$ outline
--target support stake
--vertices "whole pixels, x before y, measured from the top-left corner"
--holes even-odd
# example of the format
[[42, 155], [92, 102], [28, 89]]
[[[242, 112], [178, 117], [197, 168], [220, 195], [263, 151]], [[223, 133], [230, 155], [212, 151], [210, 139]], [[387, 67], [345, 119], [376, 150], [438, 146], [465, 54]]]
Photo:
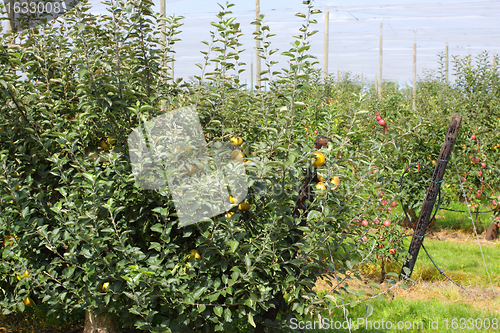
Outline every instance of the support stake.
[[[427, 192], [423, 206], [410, 244], [406, 261], [402, 268], [400, 275], [400, 279], [410, 278], [413, 270], [425, 235], [430, 222], [430, 219], [435, 202], [439, 192], [447, 164], [451, 155], [452, 150], [458, 134], [458, 132], [462, 118], [457, 114], [453, 114], [446, 135], [446, 137], [441, 150], [438, 161], [436, 164], [431, 183]], [[405, 268], [409, 269], [408, 273], [405, 273]]]

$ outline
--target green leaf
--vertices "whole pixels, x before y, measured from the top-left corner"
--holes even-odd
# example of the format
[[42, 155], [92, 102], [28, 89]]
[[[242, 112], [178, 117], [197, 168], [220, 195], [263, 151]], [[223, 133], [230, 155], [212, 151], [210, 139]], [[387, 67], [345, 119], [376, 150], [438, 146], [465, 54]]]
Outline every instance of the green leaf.
[[248, 320], [251, 325], [252, 325], [255, 329], [256, 325], [254, 321], [253, 316], [251, 312], [248, 312]]
[[238, 247], [239, 243], [238, 241], [233, 240], [229, 242], [230, 247], [232, 252], [234, 253]]
[[223, 313], [223, 308], [220, 306], [216, 306], [214, 309], [214, 313], [219, 317], [221, 317]]
[[367, 318], [371, 316], [373, 312], [373, 307], [372, 305], [367, 303], [365, 309], [365, 317]]

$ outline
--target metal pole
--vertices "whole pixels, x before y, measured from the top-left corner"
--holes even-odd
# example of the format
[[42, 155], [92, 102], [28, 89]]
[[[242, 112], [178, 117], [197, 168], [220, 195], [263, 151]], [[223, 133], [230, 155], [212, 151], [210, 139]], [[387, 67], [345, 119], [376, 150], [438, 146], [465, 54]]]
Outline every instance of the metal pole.
[[[260, 52], [259, 51], [260, 45], [260, 41], [256, 39], [256, 82], [259, 89], [260, 91], [261, 79], [260, 75], [261, 71], [261, 59], [259, 56]], [[256, 0], [256, 19], [258, 19], [260, 15], [260, 0]], [[256, 29], [257, 33], [258, 32], [260, 28], [257, 24]]]
[[383, 54], [382, 48], [383, 46], [383, 22], [380, 22], [380, 30], [379, 49], [379, 72], [378, 81], [379, 79], [378, 86], [378, 96], [380, 100], [382, 96], [382, 68], [383, 58], [382, 60]]
[[437, 161], [430, 185], [427, 192], [416, 227], [414, 229], [412, 240], [409, 247], [408, 254], [409, 254], [401, 270], [400, 277], [401, 279], [410, 278], [418, 256], [419, 251], [426, 233], [427, 228], [429, 225], [432, 211], [438, 195], [447, 165], [455, 143], [462, 118], [459, 114], [453, 114], [449, 126], [439, 157]]
[[325, 25], [324, 46], [324, 54], [323, 75], [323, 79], [326, 84], [326, 82], [328, 71], [328, 61], [329, 33], [329, 13], [327, 10], [325, 13]]

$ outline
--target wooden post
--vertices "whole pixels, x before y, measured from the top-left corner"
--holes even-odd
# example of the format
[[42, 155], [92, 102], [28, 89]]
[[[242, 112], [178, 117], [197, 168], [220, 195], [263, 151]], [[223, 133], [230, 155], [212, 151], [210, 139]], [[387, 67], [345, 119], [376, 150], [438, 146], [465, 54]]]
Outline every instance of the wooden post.
[[340, 83], [340, 72], [341, 71], [337, 70], [337, 83]]
[[380, 100], [382, 97], [382, 67], [383, 59], [382, 61], [383, 53], [383, 22], [380, 22], [380, 29], [379, 48], [379, 72], [378, 81], [379, 79], [378, 86], [378, 96]]
[[467, 58], [468, 64], [469, 69], [471, 65], [471, 56], [470, 49], [470, 45], [468, 45], [468, 56]]
[[449, 50], [448, 43], [446, 43], [445, 54], [445, 73], [446, 83], [450, 82], [449, 81]]
[[[412, 272], [416, 262], [421, 245], [427, 229], [435, 202], [438, 195], [446, 168], [448, 162], [456, 140], [462, 119], [460, 115], [453, 113], [446, 136], [432, 177], [431, 183], [427, 192], [424, 202], [412, 239], [408, 252], [409, 256], [407, 257], [400, 274], [401, 279], [411, 277]], [[409, 269], [408, 273], [405, 273], [405, 268]]]
[[[7, 15], [7, 26], [6, 30], [7, 32], [11, 32], [15, 30], [14, 13], [14, 0], [10, 0], [8, 1], [10, 10], [6, 13]], [[4, 3], [4, 5], [7, 5], [7, 3]]]
[[251, 90], [252, 92], [254, 88], [253, 81], [253, 62], [251, 62], [250, 67], [250, 71], [251, 79], [250, 77], [251, 83]]
[[[260, 52], [259, 51], [260, 45], [260, 41], [256, 39], [256, 83], [258, 87], [260, 91], [261, 79], [260, 75], [261, 71], [261, 59], [259, 56]], [[260, 0], [256, 0], [256, 19], [258, 19], [260, 15]], [[258, 32], [260, 28], [257, 24], [256, 29], [257, 33]]]
[[493, 91], [495, 90], [497, 77], [496, 68], [496, 58], [494, 54], [493, 57], [492, 66], [493, 76], [494, 74], [493, 79]]
[[395, 76], [394, 80], [395, 88], [396, 93], [398, 91], [397, 80], [397, 76]]
[[325, 13], [325, 25], [324, 46], [324, 52], [323, 73], [323, 79], [324, 83], [326, 83], [328, 72], [328, 51], [329, 43], [328, 45], [329, 39], [329, 13], [327, 10]]
[[414, 42], [413, 47], [413, 103], [412, 108], [413, 106], [413, 111], [416, 111], [416, 95], [417, 91], [416, 74], [416, 42]]
[[363, 88], [363, 73], [361, 73], [361, 79], [360, 77], [361, 84], [360, 82], [361, 86], [361, 91]]

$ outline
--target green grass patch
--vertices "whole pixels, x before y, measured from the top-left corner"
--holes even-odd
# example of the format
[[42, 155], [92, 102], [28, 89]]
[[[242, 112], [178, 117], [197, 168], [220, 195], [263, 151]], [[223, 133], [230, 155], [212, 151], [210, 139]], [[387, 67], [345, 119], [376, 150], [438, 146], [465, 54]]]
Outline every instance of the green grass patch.
[[[366, 319], [365, 314], [366, 304], [351, 308], [347, 305], [349, 323], [351, 324], [351, 331], [360, 332], [475, 332], [494, 332], [500, 330], [500, 316], [488, 311], [479, 311], [464, 303], [444, 303], [436, 299], [424, 300], [410, 300], [402, 298], [396, 298], [392, 300], [375, 300], [368, 302], [373, 308], [373, 313]], [[304, 331], [313, 333], [336, 332], [349, 332], [342, 308], [340, 308], [331, 316], [324, 312], [323, 317], [329, 325], [333, 324], [333, 328], [319, 328], [318, 318], [309, 318], [301, 324], [305, 327], [309, 319], [311, 329]], [[462, 319], [472, 319], [473, 323], [460, 321]], [[489, 325], [490, 329], [484, 329], [484, 324]], [[317, 321], [315, 330], [313, 320]], [[300, 331], [297, 327], [296, 332]]]

